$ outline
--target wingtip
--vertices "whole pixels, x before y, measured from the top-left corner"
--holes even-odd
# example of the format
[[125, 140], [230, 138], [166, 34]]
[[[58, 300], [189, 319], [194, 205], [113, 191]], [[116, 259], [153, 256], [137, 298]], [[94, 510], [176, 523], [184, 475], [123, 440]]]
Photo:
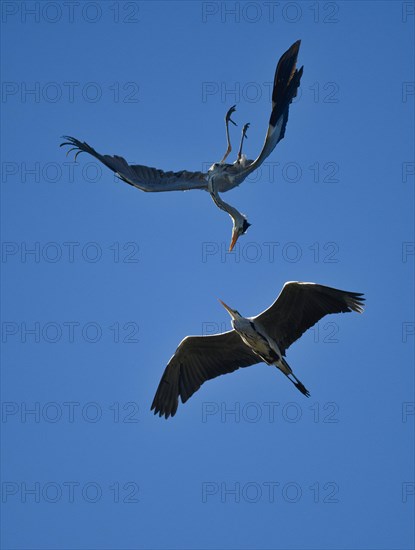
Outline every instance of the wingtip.
[[359, 303], [357, 306], [356, 311], [357, 313], [362, 314], [364, 313], [365, 309], [365, 304], [363, 303]]
[[289, 52], [292, 56], [293, 54], [297, 55], [299, 51], [301, 44], [301, 39], [299, 39], [293, 43], [287, 51], [286, 53], [288, 54]]
[[157, 416], [161, 417], [160, 418], [164, 416], [166, 420], [171, 416], [172, 418], [175, 414], [175, 412], [170, 412], [166, 410], [160, 409], [154, 404], [153, 404], [150, 409], [150, 411], [154, 411], [153, 415]]
[[365, 307], [365, 298], [363, 293], [351, 293], [351, 301], [350, 308], [354, 311], [360, 314], [364, 313]]

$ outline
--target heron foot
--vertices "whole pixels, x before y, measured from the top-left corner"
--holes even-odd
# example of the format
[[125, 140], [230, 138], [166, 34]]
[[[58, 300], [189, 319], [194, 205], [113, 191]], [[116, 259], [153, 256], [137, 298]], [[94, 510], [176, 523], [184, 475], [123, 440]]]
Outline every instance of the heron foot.
[[247, 137], [246, 133], [250, 126], [250, 123], [246, 123], [243, 127], [242, 133], [243, 131], [243, 137], [246, 138], [247, 138]]
[[289, 374], [285, 373], [287, 377], [295, 386], [301, 393], [307, 397], [310, 397], [310, 393], [294, 374], [292, 371]]
[[301, 382], [299, 382], [299, 381], [295, 383], [295, 385], [300, 392], [307, 397], [310, 397], [310, 393]]
[[250, 126], [250, 123], [246, 123], [243, 127], [240, 145], [237, 157], [238, 162], [241, 160], [242, 156], [242, 150], [244, 139], [247, 139], [247, 134], [246, 136], [247, 131]]
[[231, 116], [236, 110], [236, 105], [233, 105], [227, 112], [225, 118], [225, 122], [228, 123], [230, 122], [236, 126], [237, 126], [237, 122], [236, 124], [231, 118]]

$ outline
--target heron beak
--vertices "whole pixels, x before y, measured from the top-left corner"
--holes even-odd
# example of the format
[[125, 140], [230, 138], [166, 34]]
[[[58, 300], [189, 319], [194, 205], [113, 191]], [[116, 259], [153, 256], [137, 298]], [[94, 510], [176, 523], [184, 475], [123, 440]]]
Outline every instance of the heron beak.
[[235, 229], [232, 234], [232, 237], [229, 249], [229, 251], [230, 253], [233, 249], [238, 239], [239, 235], [237, 231]]
[[219, 301], [228, 312], [231, 316], [234, 320], [235, 319], [235, 315], [233, 310], [225, 303], [221, 300], [219, 298]]

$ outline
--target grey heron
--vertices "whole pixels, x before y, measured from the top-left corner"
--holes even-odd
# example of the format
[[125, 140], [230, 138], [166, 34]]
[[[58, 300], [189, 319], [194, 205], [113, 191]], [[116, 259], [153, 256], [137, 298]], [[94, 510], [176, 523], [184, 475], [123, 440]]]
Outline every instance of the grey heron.
[[220, 199], [218, 193], [226, 192], [240, 185], [254, 170], [258, 169], [284, 136], [291, 102], [296, 97], [302, 74], [303, 67], [297, 70], [296, 65], [300, 44], [299, 39], [282, 55], [277, 65], [274, 79], [272, 95], [272, 109], [267, 132], [262, 150], [255, 160], [248, 160], [242, 152], [242, 146], [249, 124], [244, 125], [239, 149], [236, 160], [231, 164], [225, 162], [232, 149], [229, 134], [229, 122], [235, 123], [231, 119], [231, 115], [235, 110], [235, 106], [230, 108], [225, 117], [227, 149], [221, 161], [212, 165], [207, 172], [182, 170], [177, 172], [167, 171], [142, 165], [131, 165], [121, 156], [102, 155], [96, 151], [88, 144], [70, 136], [62, 136], [66, 141], [61, 144], [71, 146], [67, 153], [76, 150], [75, 161], [81, 152], [89, 153], [114, 172], [123, 181], [145, 192], [159, 192], [200, 189], [209, 191], [216, 205], [229, 214], [233, 222], [232, 236], [230, 248], [231, 251], [238, 238], [246, 232], [249, 226], [246, 217], [236, 209]]
[[164, 371], [151, 407], [154, 413], [167, 418], [176, 414], [179, 398], [184, 403], [209, 379], [261, 362], [277, 367], [295, 386], [302, 394], [308, 397], [310, 393], [295, 375], [285, 359], [285, 352], [301, 335], [327, 314], [355, 311], [362, 314], [364, 303], [363, 294], [341, 290], [309, 282], [287, 282], [274, 303], [267, 309], [255, 317], [245, 318], [237, 311], [220, 301], [231, 316], [233, 329], [217, 335], [201, 336], [188, 336], [183, 339]]

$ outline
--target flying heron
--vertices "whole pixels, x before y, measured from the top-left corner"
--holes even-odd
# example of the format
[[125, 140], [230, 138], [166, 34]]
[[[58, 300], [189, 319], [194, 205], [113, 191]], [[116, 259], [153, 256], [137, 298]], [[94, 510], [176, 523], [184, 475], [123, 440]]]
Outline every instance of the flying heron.
[[327, 314], [355, 311], [359, 313], [363, 312], [364, 301], [363, 294], [345, 291], [309, 282], [287, 282], [275, 302], [267, 309], [255, 317], [244, 318], [238, 311], [221, 302], [232, 318], [233, 330], [216, 335], [202, 336], [187, 336], [182, 341], [166, 367], [155, 395], [151, 408], [155, 413], [166, 418], [176, 415], [179, 395], [183, 404], [197, 391], [204, 382], [220, 375], [232, 372], [242, 367], [247, 367], [262, 361], [281, 370], [302, 394], [309, 397], [309, 392], [295, 375], [285, 359], [285, 352], [302, 334]]
[[221, 161], [212, 165], [207, 172], [192, 172], [184, 170], [178, 172], [166, 171], [142, 165], [130, 165], [122, 156], [101, 155], [85, 142], [69, 136], [62, 136], [66, 140], [61, 146], [67, 145], [71, 146], [67, 153], [76, 150], [75, 159], [82, 152], [89, 153], [109, 168], [123, 181], [143, 191], [150, 192], [158, 192], [200, 189], [209, 191], [216, 205], [229, 214], [232, 219], [233, 225], [230, 249], [231, 251], [239, 237], [245, 233], [250, 225], [245, 215], [241, 214], [238, 210], [220, 199], [219, 193], [226, 192], [241, 184], [249, 174], [258, 168], [271, 153], [279, 141], [283, 139], [288, 118], [289, 106], [296, 96], [303, 70], [303, 66], [297, 71], [296, 65], [301, 40], [298, 40], [283, 54], [277, 65], [274, 80], [272, 96], [272, 109], [265, 141], [262, 149], [256, 160], [249, 160], [241, 151], [249, 124], [244, 125], [239, 149], [236, 160], [231, 165], [225, 162], [232, 149], [229, 134], [229, 122], [235, 123], [230, 117], [235, 110], [235, 106], [230, 108], [225, 117], [227, 149]]

